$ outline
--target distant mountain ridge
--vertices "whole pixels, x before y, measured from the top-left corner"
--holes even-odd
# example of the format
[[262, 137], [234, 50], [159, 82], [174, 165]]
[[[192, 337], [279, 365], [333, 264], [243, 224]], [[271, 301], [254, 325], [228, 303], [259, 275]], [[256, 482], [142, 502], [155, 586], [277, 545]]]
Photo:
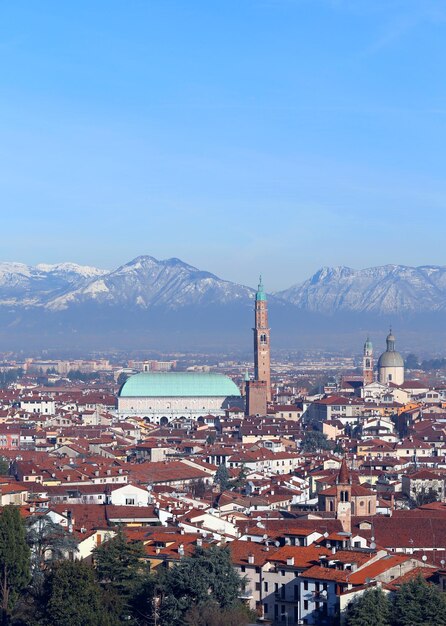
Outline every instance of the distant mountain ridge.
[[[250, 345], [255, 289], [222, 279], [209, 272], [198, 269], [176, 258], [159, 260], [145, 254], [111, 271], [72, 263], [28, 265], [21, 263], [0, 263], [0, 346], [47, 345], [51, 342], [55, 345], [121, 346], [150, 345], [196, 348], [199, 343], [227, 346], [230, 340], [235, 345]], [[345, 337], [355, 332], [360, 337], [369, 330], [382, 333], [390, 321], [397, 321], [398, 329], [413, 333], [436, 328], [443, 332], [446, 307], [446, 266], [411, 267], [400, 265], [387, 265], [360, 270], [344, 267], [323, 267], [306, 281], [268, 296], [273, 338], [285, 346], [320, 344], [345, 347]], [[437, 336], [432, 336], [432, 346], [437, 342]]]
[[[255, 292], [252, 288], [222, 279], [209, 272], [200, 270], [176, 258], [160, 260], [145, 254], [111, 271], [72, 263], [27, 265], [20, 263], [0, 263], [0, 305], [37, 306], [56, 311], [88, 303], [144, 308], [156, 306], [174, 309], [187, 306], [236, 303], [249, 303]], [[446, 266], [428, 266], [412, 267], [401, 265], [386, 265], [358, 270], [343, 266], [322, 268], [305, 281], [273, 294], [272, 298], [306, 311], [330, 314], [342, 311], [387, 314], [410, 312], [442, 311], [446, 309]]]
[[32, 266], [17, 262], [1, 262], [0, 267], [0, 305], [33, 306], [42, 306], [58, 295], [87, 283], [91, 280], [108, 272], [93, 267], [77, 265], [73, 263], [47, 264], [40, 264]]
[[155, 306], [172, 309], [187, 306], [236, 303], [252, 299], [254, 293], [252, 289], [221, 279], [209, 272], [202, 271], [176, 258], [160, 261], [150, 256], [141, 256], [109, 273], [100, 275], [47, 303], [47, 307], [53, 310], [61, 310], [88, 302], [118, 306], [136, 307], [144, 309]]
[[348, 267], [323, 267], [307, 280], [275, 294], [278, 297], [304, 310], [330, 314], [342, 311], [376, 313], [381, 315], [441, 311], [446, 310], [446, 266], [429, 266], [411, 267], [400, 265], [386, 265], [359, 270], [355, 270]]

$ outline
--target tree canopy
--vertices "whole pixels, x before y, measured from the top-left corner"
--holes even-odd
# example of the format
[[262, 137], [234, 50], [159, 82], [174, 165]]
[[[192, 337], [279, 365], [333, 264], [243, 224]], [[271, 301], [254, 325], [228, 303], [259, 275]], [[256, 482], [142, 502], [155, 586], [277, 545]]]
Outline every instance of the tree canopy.
[[379, 588], [373, 588], [366, 591], [352, 602], [346, 612], [346, 626], [446, 626], [446, 596], [436, 585], [428, 584], [420, 575], [403, 584], [393, 596], [387, 595]]
[[429, 584], [420, 576], [419, 576], [402, 585], [395, 595], [393, 610], [393, 619], [392, 626], [442, 626], [446, 625], [446, 599], [445, 595], [437, 586]]
[[301, 443], [301, 450], [304, 452], [314, 453], [323, 450], [330, 450], [334, 448], [334, 443], [328, 440], [326, 435], [318, 431], [308, 431], [305, 435]]
[[347, 612], [346, 626], [389, 626], [391, 614], [391, 605], [389, 599], [380, 588], [374, 588], [364, 592], [364, 594], [356, 598], [352, 603]]
[[229, 488], [230, 482], [230, 478], [228, 469], [225, 463], [221, 463], [218, 467], [214, 477], [214, 483], [219, 486], [220, 492], [224, 491]]
[[19, 507], [8, 505], [3, 508], [0, 515], [0, 594], [3, 619], [10, 614], [30, 579], [30, 551], [26, 541], [25, 525], [20, 515]]
[[145, 552], [143, 543], [139, 541], [129, 542], [120, 528], [117, 535], [94, 550], [94, 558], [98, 580], [106, 593], [108, 599], [112, 598], [115, 608], [115, 612], [119, 614], [121, 619], [128, 623], [132, 620], [137, 623], [150, 612], [154, 593], [155, 583], [144, 560]]
[[40, 622], [46, 626], [117, 626], [120, 622], [119, 618], [105, 610], [106, 604], [101, 589], [94, 576], [94, 571], [90, 566], [79, 561], [65, 561], [57, 564], [46, 577], [41, 603], [42, 614]]
[[185, 616], [196, 607], [207, 605], [212, 601], [222, 610], [237, 608], [239, 604], [239, 595], [243, 585], [242, 580], [232, 565], [229, 548], [225, 547], [212, 546], [206, 549], [198, 547], [190, 557], [185, 557], [175, 566], [167, 571], [161, 581], [163, 592], [163, 600], [161, 606], [161, 623], [165, 626], [180, 626], [185, 623]]

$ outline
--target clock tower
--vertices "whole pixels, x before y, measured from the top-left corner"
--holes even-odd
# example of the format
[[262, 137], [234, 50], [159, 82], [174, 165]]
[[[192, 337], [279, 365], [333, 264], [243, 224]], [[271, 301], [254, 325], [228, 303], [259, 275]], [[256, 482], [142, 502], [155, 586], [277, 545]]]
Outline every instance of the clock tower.
[[255, 298], [255, 319], [254, 338], [254, 380], [266, 383], [266, 397], [267, 401], [271, 401], [271, 386], [270, 363], [270, 329], [268, 326], [268, 317], [267, 302], [261, 276]]

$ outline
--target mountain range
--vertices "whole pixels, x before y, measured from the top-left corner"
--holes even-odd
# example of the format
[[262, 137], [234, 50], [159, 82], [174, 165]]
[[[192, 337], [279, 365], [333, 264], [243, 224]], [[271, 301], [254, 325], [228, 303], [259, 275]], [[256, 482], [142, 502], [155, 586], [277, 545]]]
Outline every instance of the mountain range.
[[[114, 347], [133, 349], [148, 346], [190, 349], [212, 345], [233, 346], [250, 345], [254, 289], [222, 279], [209, 272], [200, 270], [176, 258], [161, 260], [148, 256], [140, 256], [112, 271], [69, 263], [30, 266], [20, 263], [0, 263], [0, 339], [6, 347], [31, 345], [72, 346], [97, 348]], [[323, 267], [307, 280], [269, 296], [271, 324], [278, 341], [289, 347], [304, 347], [302, 335], [312, 331], [326, 343], [342, 345], [347, 333], [384, 332], [389, 321], [396, 322], [404, 333], [431, 332], [437, 328], [442, 332], [446, 300], [446, 266], [411, 267], [400, 265], [388, 265], [360, 270], [343, 267]]]

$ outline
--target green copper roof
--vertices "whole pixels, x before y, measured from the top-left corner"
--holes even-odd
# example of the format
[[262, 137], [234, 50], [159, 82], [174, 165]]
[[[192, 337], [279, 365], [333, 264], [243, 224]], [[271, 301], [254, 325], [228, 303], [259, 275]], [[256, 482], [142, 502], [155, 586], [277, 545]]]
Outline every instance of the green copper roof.
[[119, 396], [124, 397], [220, 397], [240, 396], [240, 392], [236, 384], [227, 376], [215, 373], [164, 372], [144, 372], [132, 376], [125, 382], [120, 391]]
[[265, 301], [266, 299], [266, 294], [265, 294], [262, 280], [262, 276], [260, 276], [259, 281], [258, 289], [256, 293], [256, 301]]

